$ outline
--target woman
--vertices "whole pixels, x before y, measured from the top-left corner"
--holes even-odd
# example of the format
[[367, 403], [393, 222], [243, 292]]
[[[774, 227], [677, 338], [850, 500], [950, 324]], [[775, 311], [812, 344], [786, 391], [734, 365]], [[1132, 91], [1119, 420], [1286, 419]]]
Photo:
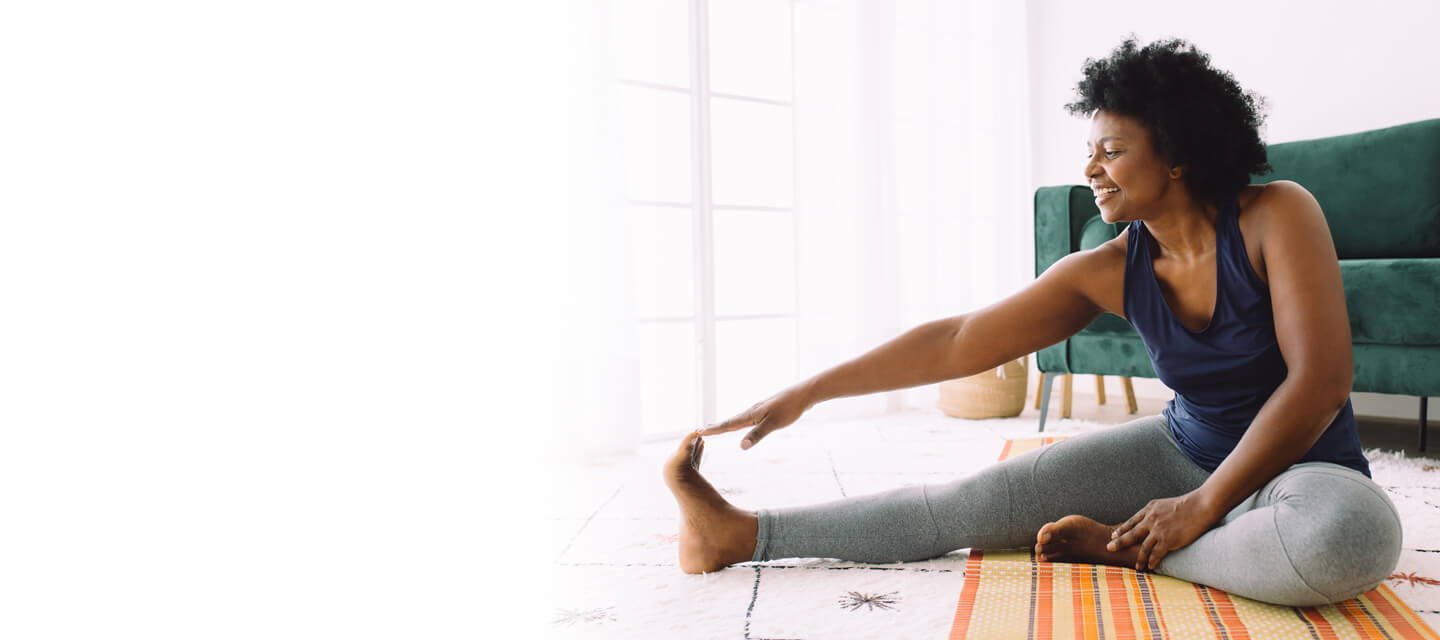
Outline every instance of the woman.
[[[683, 513], [679, 564], [688, 573], [717, 570], [734, 563], [792, 557], [832, 557], [865, 562], [912, 561], [964, 548], [1033, 548], [1039, 560], [1101, 563], [1148, 570], [1276, 604], [1313, 607], [1366, 593], [1392, 574], [1402, 543], [1399, 517], [1385, 493], [1370, 479], [1349, 400], [1352, 370], [1349, 325], [1336, 253], [1320, 206], [1304, 187], [1288, 180], [1249, 186], [1248, 175], [1269, 172], [1255, 99], [1187, 42], [1171, 40], [1138, 47], [1132, 36], [1104, 60], [1088, 60], [1069, 113], [1091, 117], [1084, 172], [1105, 222], [1129, 224], [1119, 236], [1095, 249], [1069, 254], [1019, 293], [985, 309], [924, 324], [883, 345], [777, 394], [735, 417], [688, 435], [664, 472]], [[826, 399], [915, 386], [974, 374], [1056, 343], [1107, 312], [1126, 318], [1142, 337], [1160, 378], [1177, 393], [1162, 414], [1070, 439], [1015, 457], [951, 483], [914, 486], [812, 506], [751, 512], [728, 504], [698, 473], [702, 437], [751, 427], [740, 446], [745, 450]]]

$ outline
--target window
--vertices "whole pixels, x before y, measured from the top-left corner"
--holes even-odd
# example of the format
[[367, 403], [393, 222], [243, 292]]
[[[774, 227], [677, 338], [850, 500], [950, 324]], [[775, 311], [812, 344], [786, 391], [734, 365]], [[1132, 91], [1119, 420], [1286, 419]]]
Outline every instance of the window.
[[631, 242], [642, 430], [645, 435], [672, 433], [731, 415], [795, 380], [797, 317], [792, 90], [792, 5], [774, 0], [692, 0], [613, 0], [610, 15], [615, 107], [619, 121]]
[[[1012, 3], [876, 2], [849, 0], [608, 0], [613, 102], [629, 236], [634, 349], [643, 437], [674, 433], [729, 417], [791, 384], [858, 355], [923, 322], [979, 308], [1030, 281], [1030, 219], [1024, 87], [1024, 10]], [[847, 417], [935, 405], [933, 386], [824, 403], [806, 416]]]

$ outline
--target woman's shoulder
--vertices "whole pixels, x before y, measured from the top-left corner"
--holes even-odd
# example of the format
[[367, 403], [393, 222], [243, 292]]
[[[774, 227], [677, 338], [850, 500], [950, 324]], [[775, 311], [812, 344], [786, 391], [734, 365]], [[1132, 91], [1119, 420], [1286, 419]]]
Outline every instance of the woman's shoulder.
[[1269, 183], [1244, 186], [1237, 196], [1239, 212], [1237, 222], [1249, 256], [1256, 273], [1264, 283], [1268, 284], [1266, 247], [1268, 238], [1316, 224], [1325, 224], [1324, 216], [1315, 198], [1302, 184], [1289, 180], [1278, 180]]
[[1127, 243], [1129, 228], [1127, 226], [1118, 236], [1091, 249], [1073, 253], [1075, 271], [1084, 274], [1078, 281], [1083, 293], [1105, 311], [1124, 317], [1123, 308], [1123, 297], [1127, 250]]
[[1237, 196], [1241, 225], [1255, 226], [1257, 230], [1263, 231], [1276, 224], [1283, 224], [1295, 221], [1295, 216], [1306, 216], [1320, 214], [1320, 208], [1314, 197], [1302, 184], [1289, 180], [1278, 180], [1269, 183], [1243, 186]]

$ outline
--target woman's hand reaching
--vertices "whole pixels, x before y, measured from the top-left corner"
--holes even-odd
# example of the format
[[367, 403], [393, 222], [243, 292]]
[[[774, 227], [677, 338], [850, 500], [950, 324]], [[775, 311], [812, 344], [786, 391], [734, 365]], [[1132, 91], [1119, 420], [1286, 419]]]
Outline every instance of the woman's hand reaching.
[[696, 430], [703, 436], [729, 432], [751, 426], [756, 426], [748, 432], [741, 443], [741, 448], [747, 450], [768, 434], [792, 424], [815, 403], [812, 399], [808, 383], [801, 383], [784, 390], [725, 421]]
[[1135, 567], [1137, 571], [1153, 570], [1168, 552], [1187, 546], [1214, 526], [1218, 520], [1202, 505], [1198, 496], [1193, 493], [1175, 497], [1152, 500], [1132, 517], [1113, 531], [1107, 547], [1110, 551], [1117, 551], [1132, 544], [1140, 545]]

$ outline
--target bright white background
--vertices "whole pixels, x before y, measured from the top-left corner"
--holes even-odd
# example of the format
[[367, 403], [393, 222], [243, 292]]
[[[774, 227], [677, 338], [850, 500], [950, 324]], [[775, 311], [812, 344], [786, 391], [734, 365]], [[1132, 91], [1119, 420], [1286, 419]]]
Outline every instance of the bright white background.
[[[0, 514], [0, 634], [9, 637], [473, 637], [495, 632], [493, 613], [543, 618], [526, 576], [530, 489], [545, 482], [553, 449], [625, 449], [643, 436], [696, 427], [698, 411], [642, 399], [671, 381], [641, 360], [699, 368], [675, 349], [695, 332], [637, 334], [638, 318], [676, 313], [674, 298], [658, 293], [696, 280], [682, 270], [694, 233], [664, 206], [627, 206], [625, 188], [651, 187], [660, 201], [694, 196], [690, 169], [654, 162], [647, 173], [626, 173], [625, 152], [673, 149], [674, 112], [615, 109], [626, 100], [613, 80], [616, 67], [645, 68], [654, 83], [684, 75], [676, 57], [616, 54], [608, 41], [613, 3], [576, 0], [487, 4], [463, 2], [349, 3], [297, 0], [238, 4], [53, 2], [6, 5], [0, 16]], [[1031, 279], [1030, 197], [1036, 185], [1078, 182], [1082, 122], [1061, 112], [1086, 56], [1104, 56], [1125, 34], [1187, 36], [1272, 104], [1270, 141], [1349, 132], [1440, 115], [1433, 75], [1436, 16], [1431, 3], [1211, 3], [1187, 13], [1134, 1], [1087, 8], [1056, 2], [887, 2], [794, 1], [788, 31], [771, 21], [718, 21], [713, 91], [782, 101], [792, 91], [789, 119], [745, 100], [713, 108], [714, 196], [747, 206], [789, 199], [789, 227], [742, 208], [715, 218], [715, 259], [717, 312], [789, 314], [715, 329], [717, 418], [923, 322], [974, 308]], [[818, 406], [837, 414], [871, 414], [933, 403], [924, 389]], [[794, 33], [790, 72], [753, 58], [786, 33]]]
[[[553, 371], [554, 430], [567, 445], [590, 452], [622, 451], [645, 439], [664, 439], [734, 415], [752, 404], [926, 322], [984, 306], [1032, 279], [1026, 253], [1006, 249], [1030, 235], [1023, 5], [1003, 2], [772, 0], [679, 3], [668, 0], [613, 0], [589, 4], [589, 25], [572, 42], [587, 44], [570, 71], [589, 88], [582, 96], [593, 170], [581, 173], [584, 193], [571, 181], [569, 239], [555, 238], [567, 257], [564, 317], [574, 322], [565, 339], [577, 342]], [[808, 414], [812, 417], [860, 416], [935, 405], [934, 387], [828, 401]]]
[[567, 7], [555, 1], [477, 10], [475, 2], [336, 2], [317, 0], [203, 3], [146, 1], [6, 3], [0, 15], [0, 520], [0, 635], [9, 638], [475, 638], [505, 626], [487, 614], [539, 606], [518, 566], [529, 556], [523, 534], [535, 430], [537, 317], [552, 294], [538, 251], [548, 162], [561, 147], [565, 106], [555, 81]]

